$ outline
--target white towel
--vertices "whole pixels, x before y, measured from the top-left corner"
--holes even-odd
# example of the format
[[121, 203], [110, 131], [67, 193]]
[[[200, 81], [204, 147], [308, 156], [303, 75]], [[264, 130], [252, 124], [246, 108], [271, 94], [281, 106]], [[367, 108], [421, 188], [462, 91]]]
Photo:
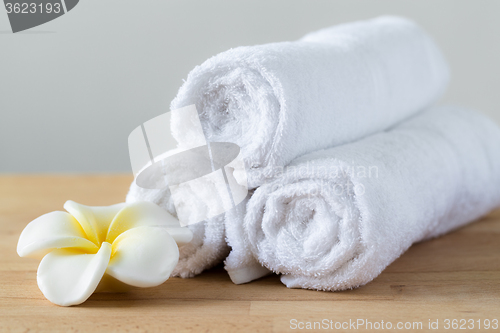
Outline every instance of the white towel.
[[281, 280], [287, 287], [323, 290], [341, 290], [355, 287], [368, 283], [415, 242], [438, 236], [481, 217], [500, 205], [500, 130], [497, 125], [478, 113], [457, 108], [442, 107], [426, 111], [385, 132], [379, 133], [354, 143], [312, 153], [297, 159], [290, 164], [282, 176], [256, 190], [249, 201], [243, 225], [231, 227], [241, 232], [235, 259], [227, 258], [231, 265], [229, 271], [236, 283], [247, 282], [262, 274], [262, 269], [248, 264], [256, 259], [267, 268], [282, 275]]
[[[297, 41], [236, 48], [214, 56], [192, 70], [170, 106], [173, 110], [192, 104], [196, 104], [208, 142], [234, 142], [241, 147], [248, 175], [250, 189], [259, 186], [299, 155], [349, 142], [387, 128], [431, 104], [442, 94], [448, 82], [448, 69], [441, 53], [428, 35], [412, 21], [398, 17], [382, 17], [371, 20], [344, 24], [311, 33]], [[187, 128], [175, 131], [174, 135], [179, 142], [188, 144], [197, 135]]]

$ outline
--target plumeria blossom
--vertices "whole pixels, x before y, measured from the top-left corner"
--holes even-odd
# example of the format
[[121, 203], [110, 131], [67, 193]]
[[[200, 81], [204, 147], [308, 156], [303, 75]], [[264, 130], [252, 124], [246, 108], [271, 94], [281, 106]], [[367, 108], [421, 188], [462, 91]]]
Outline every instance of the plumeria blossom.
[[180, 227], [179, 221], [162, 208], [151, 202], [139, 202], [128, 204], [123, 203], [105, 207], [93, 207], [82, 205], [72, 201], [67, 201], [64, 206], [67, 212], [55, 211], [39, 217], [28, 224], [21, 234], [17, 248], [19, 256], [43, 259], [38, 267], [37, 278], [38, 286], [47, 299], [58, 305], [67, 306], [83, 303], [97, 289], [122, 290], [126, 287], [151, 287], [159, 285], [166, 281], [177, 264], [179, 257], [178, 247], [192, 240], [192, 232], [187, 228]]

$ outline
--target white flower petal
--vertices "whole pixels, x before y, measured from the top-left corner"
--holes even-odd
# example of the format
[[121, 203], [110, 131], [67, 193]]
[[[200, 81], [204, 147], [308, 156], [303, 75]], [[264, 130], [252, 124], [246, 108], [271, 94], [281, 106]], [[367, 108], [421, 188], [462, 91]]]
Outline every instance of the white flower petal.
[[127, 284], [138, 287], [151, 287], [159, 285], [166, 281], [177, 264], [179, 256], [178, 248], [175, 241], [164, 227], [137, 227], [126, 231], [118, 236], [113, 243], [113, 252], [106, 273], [119, 280]]
[[97, 244], [99, 244], [105, 241], [108, 228], [113, 219], [127, 204], [123, 203], [107, 206], [95, 206], [97, 207], [83, 205], [70, 200], [65, 203], [64, 208], [79, 222], [86, 234], [88, 239]]
[[29, 223], [23, 231], [18, 241], [17, 250], [19, 256], [24, 257], [41, 258], [54, 249], [59, 248], [75, 248], [90, 253], [96, 253], [98, 249], [97, 245], [88, 240], [81, 226], [70, 214], [60, 211], [56, 211], [41, 216]]
[[111, 243], [122, 233], [128, 230], [136, 227], [149, 226], [180, 227], [179, 221], [164, 209], [154, 203], [145, 201], [140, 201], [128, 205], [117, 214], [109, 227], [108, 233], [106, 239], [107, 242]]
[[80, 304], [87, 300], [95, 290], [104, 274], [109, 261], [112, 249], [111, 244], [104, 242], [99, 250], [96, 254], [86, 254], [72, 250], [65, 249], [52, 251], [43, 258], [38, 269], [37, 276], [38, 286], [46, 298], [53, 303], [63, 306], [67, 306]]

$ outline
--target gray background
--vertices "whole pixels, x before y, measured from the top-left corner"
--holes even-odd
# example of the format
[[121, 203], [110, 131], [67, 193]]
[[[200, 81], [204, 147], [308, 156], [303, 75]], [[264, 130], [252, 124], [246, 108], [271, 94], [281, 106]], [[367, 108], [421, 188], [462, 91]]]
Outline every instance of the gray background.
[[0, 173], [29, 172], [131, 172], [127, 144], [128, 134], [143, 122], [168, 110], [169, 104], [190, 69], [212, 55], [232, 47], [296, 39], [310, 31], [338, 23], [367, 18], [384, 14], [398, 14], [413, 18], [432, 34], [442, 48], [452, 67], [452, 83], [443, 101], [477, 109], [489, 115], [500, 124], [500, 67], [498, 63], [500, 56], [500, 1], [419, 1], [309, 1], [305, 0], [199, 1], [166, 1], [82, 0], [71, 12], [53, 21], [19, 34], [11, 34], [6, 11], [0, 7]]

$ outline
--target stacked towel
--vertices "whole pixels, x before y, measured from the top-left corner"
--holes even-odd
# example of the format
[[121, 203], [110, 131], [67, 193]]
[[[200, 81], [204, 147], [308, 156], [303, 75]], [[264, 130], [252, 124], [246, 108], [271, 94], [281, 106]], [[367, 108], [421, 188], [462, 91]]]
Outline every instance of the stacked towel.
[[[241, 232], [238, 253], [253, 257], [270, 270], [282, 274], [282, 282], [292, 288], [305, 288], [323, 290], [343, 290], [365, 284], [375, 278], [388, 265], [397, 258], [415, 242], [438, 236], [479, 218], [500, 205], [500, 129], [488, 119], [477, 113], [460, 109], [443, 107], [429, 110], [387, 131], [353, 143], [308, 154], [292, 162], [281, 177], [257, 189], [249, 201], [244, 221], [234, 220]], [[262, 268], [246, 266], [251, 259], [241, 260], [241, 266], [232, 272], [237, 283], [250, 282]]]
[[[240, 146], [248, 177], [249, 188], [256, 188], [280, 174], [285, 166], [301, 155], [325, 148], [347, 143], [386, 129], [420, 111], [437, 100], [445, 89], [448, 81], [448, 69], [441, 53], [430, 37], [410, 20], [394, 17], [382, 17], [376, 19], [340, 25], [311, 33], [296, 41], [235, 48], [209, 59], [191, 72], [170, 107], [176, 109], [192, 104], [196, 105], [206, 137], [210, 142], [233, 142]], [[180, 260], [175, 275], [191, 276], [219, 262], [228, 254], [225, 236], [233, 251], [226, 261], [226, 268], [235, 282], [254, 279], [267, 273], [253, 256], [249, 256], [244, 247], [244, 234], [241, 229], [246, 206], [244, 202], [231, 211], [198, 225], [191, 225], [195, 241], [180, 250]], [[159, 204], [173, 212], [168, 190], [139, 190], [134, 181], [126, 201], [148, 200]], [[172, 116], [172, 133], [181, 146], [191, 147], [198, 136], [196, 129], [184, 125], [190, 122], [180, 114]], [[236, 170], [233, 177], [240, 179]]]
[[[395, 17], [382, 17], [371, 20], [344, 24], [311, 33], [297, 41], [236, 48], [214, 56], [192, 70], [170, 106], [173, 110], [192, 104], [196, 105], [208, 142], [233, 142], [240, 146], [246, 166], [249, 188], [258, 187], [298, 156], [320, 149], [346, 143], [385, 129], [432, 104], [445, 89], [448, 81], [448, 69], [441, 53], [429, 36], [417, 25], [406, 19]], [[197, 137], [196, 129], [182, 128], [172, 130], [180, 144], [190, 145], [190, 141]]]

